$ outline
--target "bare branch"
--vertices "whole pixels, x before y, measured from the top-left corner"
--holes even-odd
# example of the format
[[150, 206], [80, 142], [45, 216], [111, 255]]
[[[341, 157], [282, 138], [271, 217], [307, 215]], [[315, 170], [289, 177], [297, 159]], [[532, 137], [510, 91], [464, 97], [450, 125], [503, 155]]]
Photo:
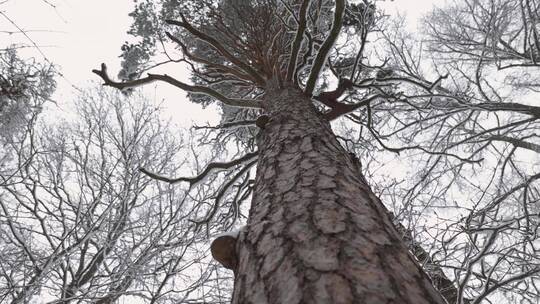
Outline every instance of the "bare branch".
[[183, 90], [194, 93], [198, 93], [213, 97], [227, 105], [235, 107], [252, 108], [260, 108], [262, 107], [258, 101], [252, 100], [238, 99], [228, 98], [212, 89], [204, 86], [189, 85], [179, 81], [167, 75], [150, 74], [146, 77], [131, 81], [123, 82], [118, 82], [111, 80], [107, 73], [107, 67], [103, 62], [100, 70], [93, 70], [91, 71], [101, 77], [104, 81], [104, 85], [113, 87], [122, 90], [122, 89], [131, 88], [150, 83], [158, 80], [166, 82]]
[[199, 225], [207, 223], [214, 217], [218, 210], [225, 195], [228, 191], [231, 186], [233, 186], [236, 181], [241, 177], [245, 175], [248, 170], [258, 161], [252, 160], [242, 168], [227, 182], [222, 186], [215, 199], [215, 201], [212, 207], [207, 214], [203, 219], [193, 220], [195, 224]]
[[189, 23], [187, 21], [183, 15], [181, 15], [182, 21], [166, 20], [165, 22], [172, 25], [180, 26], [184, 28], [196, 37], [202, 40], [210, 45], [216, 49], [222, 55], [228, 60], [247, 73], [252, 77], [254, 82], [261, 85], [265, 83], [265, 79], [250, 66], [237, 58], [226, 49], [218, 40], [213, 37], [202, 32], [196, 29]]
[[220, 124], [216, 126], [194, 126], [193, 128], [197, 130], [202, 129], [230, 129], [244, 127], [255, 126], [256, 124], [256, 120], [242, 120], [238, 121], [234, 121], [226, 122]]
[[306, 13], [308, 8], [311, 1], [309, 0], [304, 0], [300, 9], [300, 14], [298, 24], [298, 28], [296, 32], [290, 56], [289, 61], [287, 68], [287, 73], [286, 80], [290, 82], [295, 74], [296, 64], [298, 55], [301, 45], [306, 27]]
[[338, 37], [342, 26], [344, 10], [345, 10], [345, 0], [336, 0], [335, 12], [332, 27], [326, 39], [320, 48], [314, 61], [311, 69], [310, 74], [306, 83], [305, 94], [311, 95], [314, 89], [320, 73], [326, 61], [331, 49]]
[[173, 41], [179, 45], [182, 49], [183, 54], [192, 61], [203, 64], [207, 66], [233, 75], [242, 80], [252, 81], [250, 76], [232, 67], [226, 66], [221, 64], [215, 63], [200, 57], [195, 56], [189, 51], [184, 43], [167, 31], [165, 34]]
[[220, 169], [228, 169], [251, 160], [258, 156], [258, 151], [254, 152], [248, 153], [247, 154], [237, 159], [227, 162], [214, 162], [209, 164], [201, 173], [194, 177], [187, 177], [171, 178], [165, 177], [155, 173], [151, 172], [144, 168], [140, 168], [139, 170], [150, 177], [154, 179], [166, 182], [172, 184], [180, 182], [189, 182], [190, 187], [204, 179], [209, 173], [215, 170]]
[[364, 106], [366, 106], [373, 101], [378, 98], [382, 97], [383, 96], [379, 94], [375, 94], [368, 97], [357, 103], [353, 104], [347, 104], [339, 103], [329, 112], [324, 115], [326, 119], [330, 121], [335, 119], [341, 116], [352, 112]]
[[486, 138], [491, 140], [507, 142], [513, 145], [513, 146], [521, 148], [526, 149], [540, 153], [540, 145], [532, 142], [528, 142], [522, 139], [514, 138], [507, 136], [499, 135], [493, 134], [495, 135], [486, 136]]

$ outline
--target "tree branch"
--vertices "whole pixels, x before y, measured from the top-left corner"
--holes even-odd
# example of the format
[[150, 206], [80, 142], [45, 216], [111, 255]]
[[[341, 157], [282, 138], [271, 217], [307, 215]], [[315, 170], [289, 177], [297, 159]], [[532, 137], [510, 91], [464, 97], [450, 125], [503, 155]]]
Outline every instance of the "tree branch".
[[361, 107], [369, 105], [371, 102], [377, 98], [381, 97], [383, 96], [379, 94], [375, 94], [375, 95], [370, 96], [357, 103], [353, 104], [347, 104], [339, 103], [338, 101], [338, 105], [329, 112], [323, 115], [329, 121], [333, 120], [341, 116], [352, 112], [356, 110]]
[[306, 26], [306, 13], [308, 8], [311, 1], [309, 0], [304, 0], [301, 6], [299, 15], [298, 28], [295, 35], [294, 42], [293, 42], [290, 56], [289, 61], [287, 68], [287, 73], [286, 80], [291, 81], [295, 73], [297, 59]]
[[179, 39], [174, 36], [168, 32], [164, 33], [174, 42], [178, 44], [181, 48], [184, 55], [192, 61], [206, 65], [220, 71], [231, 74], [242, 80], [248, 81], [252, 81], [251, 76], [245, 74], [238, 70], [231, 67], [216, 63], [210, 61], [199, 57], [194, 55], [190, 52], [188, 50], [185, 44]]
[[165, 177], [155, 173], [149, 171], [144, 168], [138, 169], [143, 173], [152, 178], [158, 180], [173, 184], [180, 182], [188, 182], [191, 187], [205, 178], [208, 174], [214, 170], [219, 169], [228, 169], [232, 167], [249, 161], [258, 156], [258, 150], [247, 154], [237, 159], [227, 162], [213, 162], [208, 165], [201, 173], [193, 177], [187, 177], [171, 178]]
[[225, 183], [218, 193], [216, 197], [215, 202], [204, 218], [196, 220], [192, 220], [196, 225], [200, 225], [208, 222], [214, 217], [220, 206], [222, 200], [227, 192], [231, 186], [233, 186], [235, 182], [249, 170], [256, 162], [256, 159], [248, 163], [235, 174], [232, 179]]
[[342, 26], [343, 20], [343, 16], [345, 8], [345, 0], [336, 0], [334, 19], [331, 30], [328, 36], [322, 45], [318, 52], [311, 69], [310, 74], [306, 83], [306, 87], [304, 91], [307, 95], [311, 95], [313, 91], [320, 72], [324, 65], [327, 59], [327, 57], [331, 49], [338, 37]]
[[200, 31], [195, 28], [189, 23], [182, 14], [180, 16], [183, 21], [169, 20], [164, 20], [167, 24], [179, 26], [185, 29], [191, 33], [191, 34], [207, 43], [213, 47], [223, 56], [229, 61], [247, 73], [252, 77], [254, 82], [261, 85], [265, 83], [265, 79], [250, 66], [237, 58], [232, 54], [220, 43], [215, 38]]
[[340, 79], [337, 87], [334, 91], [324, 92], [312, 98], [316, 100], [331, 108], [337, 107], [341, 104], [336, 100], [341, 97], [345, 91], [353, 87], [354, 84], [348, 79]]
[[493, 135], [489, 136], [486, 136], [486, 140], [487, 139], [506, 142], [511, 144], [515, 147], [526, 149], [540, 153], [540, 145], [530, 142], [528, 142], [522, 139], [514, 138], [508, 136], [498, 135]]
[[131, 88], [147, 84], [158, 80], [166, 82], [183, 90], [194, 93], [198, 93], [210, 96], [222, 102], [227, 105], [235, 107], [252, 108], [260, 108], [262, 107], [258, 101], [252, 100], [229, 98], [210, 88], [203, 86], [189, 85], [179, 81], [167, 75], [149, 74], [146, 77], [131, 81], [122, 82], [118, 82], [111, 80], [107, 73], [107, 67], [103, 62], [101, 65], [101, 70], [93, 70], [91, 71], [101, 77], [104, 81], [104, 85], [113, 87], [122, 90], [122, 89]]
[[193, 128], [197, 130], [202, 129], [231, 129], [243, 127], [255, 126], [256, 124], [256, 120], [241, 120], [239, 121], [233, 121], [222, 123], [218, 125], [214, 126], [208, 126], [210, 125], [204, 126], [194, 126]]
[[381, 94], [377, 94], [370, 96], [363, 100], [357, 103], [353, 104], [347, 104], [339, 102], [338, 98], [342, 96], [345, 91], [350, 89], [355, 86], [352, 81], [348, 79], [340, 79], [338, 86], [335, 90], [328, 92], [324, 92], [317, 96], [312, 98], [316, 100], [331, 108], [329, 112], [324, 114], [325, 118], [330, 121], [336, 119], [342, 115], [347, 114], [363, 106], [368, 105], [372, 101], [377, 98], [382, 96]]

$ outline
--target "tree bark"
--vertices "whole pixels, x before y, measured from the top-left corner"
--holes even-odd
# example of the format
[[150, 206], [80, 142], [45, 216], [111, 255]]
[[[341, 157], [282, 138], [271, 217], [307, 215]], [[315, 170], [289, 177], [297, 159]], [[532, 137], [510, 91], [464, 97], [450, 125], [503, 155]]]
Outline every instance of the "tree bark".
[[269, 119], [258, 138], [259, 154], [255, 191], [247, 225], [240, 235], [236, 244], [238, 256], [233, 303], [275, 304], [314, 303], [415, 303], [447, 303], [433, 286], [429, 278], [408, 251], [379, 200], [362, 179], [357, 164], [339, 143], [326, 120], [317, 112], [309, 98], [296, 88], [288, 87], [268, 90], [263, 102]]

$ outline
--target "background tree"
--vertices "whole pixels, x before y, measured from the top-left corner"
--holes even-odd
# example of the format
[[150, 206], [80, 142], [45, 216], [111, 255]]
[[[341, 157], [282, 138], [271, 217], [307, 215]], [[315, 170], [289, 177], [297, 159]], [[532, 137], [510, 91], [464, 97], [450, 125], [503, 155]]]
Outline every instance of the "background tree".
[[11, 177], [21, 168], [15, 165], [13, 159], [17, 157], [16, 152], [12, 147], [22, 145], [21, 141], [32, 129], [38, 114], [41, 112], [43, 106], [49, 99], [55, 88], [54, 71], [51, 65], [44, 65], [37, 63], [32, 59], [24, 60], [19, 57], [15, 49], [10, 48], [0, 52], [0, 174], [3, 178], [0, 185], [9, 183]]
[[[24, 143], [12, 146], [17, 156], [17, 165], [23, 168], [2, 186], [0, 194], [0, 300], [6, 303], [26, 303], [35, 297], [57, 303], [82, 302], [111, 303], [122, 297], [133, 300], [143, 300], [149, 303], [174, 301], [187, 302], [200, 296], [201, 288], [206, 289], [205, 298], [217, 296], [223, 287], [210, 280], [218, 270], [194, 246], [205, 235], [194, 230], [188, 221], [196, 210], [192, 201], [183, 194], [184, 190], [153, 181], [137, 170], [142, 165], [172, 173], [176, 172], [179, 165], [177, 154], [181, 146], [169, 124], [161, 122], [159, 108], [144, 101], [142, 97], [127, 99], [117, 93], [101, 89], [86, 92], [77, 103], [77, 119], [73, 122], [62, 121], [51, 125], [41, 124], [26, 135]], [[190, 274], [191, 281], [178, 276], [180, 272]]]
[[[46, 63], [42, 63], [33, 58], [25, 58], [18, 53], [18, 49], [29, 47], [35, 48], [40, 51], [38, 46], [29, 37], [26, 31], [11, 19], [8, 12], [4, 8], [9, 1], [1, 1], [0, 6], [0, 18], [5, 20], [14, 27], [17, 31], [0, 31], [0, 35], [4, 37], [7, 35], [20, 34], [26, 37], [30, 43], [23, 43], [16, 45], [8, 45], [0, 51], [0, 175], [4, 177], [13, 175], [19, 168], [8, 165], [13, 156], [13, 151], [8, 150], [10, 146], [18, 144], [16, 140], [23, 138], [22, 134], [29, 132], [42, 109], [45, 102], [49, 101], [56, 87], [56, 80], [57, 72], [53, 64], [45, 58]], [[47, 0], [43, 3], [54, 6], [53, 2]], [[8, 182], [4, 178], [3, 183]]]

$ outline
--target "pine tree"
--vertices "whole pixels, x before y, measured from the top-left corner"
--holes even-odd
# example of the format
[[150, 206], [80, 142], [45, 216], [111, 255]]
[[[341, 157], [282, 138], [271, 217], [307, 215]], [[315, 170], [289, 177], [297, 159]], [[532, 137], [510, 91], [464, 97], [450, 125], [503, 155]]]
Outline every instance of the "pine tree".
[[[224, 0], [219, 2], [205, 1], [164, 1], [160, 9], [170, 30], [162, 34], [179, 47], [183, 57], [180, 61], [188, 62], [193, 72], [192, 85], [165, 74], [142, 74], [146, 67], [124, 64], [123, 81], [112, 80], [104, 64], [94, 72], [104, 80], [103, 84], [125, 90], [155, 81], [163, 81], [190, 93], [194, 102], [207, 103], [217, 100], [235, 117], [240, 113], [259, 128], [255, 141], [257, 149], [230, 164], [252, 164], [257, 156], [257, 173], [247, 225], [236, 236], [228, 236], [214, 248], [214, 257], [235, 273], [234, 303], [446, 303], [401, 239], [380, 199], [375, 196], [362, 176], [358, 159], [341, 146], [330, 126], [330, 121], [363, 107], [369, 107], [370, 102], [379, 98], [400, 98], [388, 89], [375, 90], [379, 79], [391, 76], [391, 70], [376, 69], [363, 63], [364, 44], [377, 19], [376, 7], [368, 1], [348, 5], [345, 0], [246, 1]], [[160, 29], [148, 25], [148, 11], [153, 2], [141, 2], [133, 15], [138, 22], [131, 32], [145, 35], [152, 33], [159, 37]], [[124, 58], [138, 65], [157, 42], [155, 37], [135, 45], [125, 44]], [[338, 54], [352, 39], [355, 51], [345, 57]], [[224, 123], [230, 126], [247, 122], [224, 117]], [[218, 202], [201, 222], [211, 220], [219, 206]], [[327, 90], [332, 78], [339, 81], [336, 90]], [[356, 95], [356, 101], [344, 101], [347, 94]], [[171, 182], [172, 180], [147, 171], [153, 177]]]

